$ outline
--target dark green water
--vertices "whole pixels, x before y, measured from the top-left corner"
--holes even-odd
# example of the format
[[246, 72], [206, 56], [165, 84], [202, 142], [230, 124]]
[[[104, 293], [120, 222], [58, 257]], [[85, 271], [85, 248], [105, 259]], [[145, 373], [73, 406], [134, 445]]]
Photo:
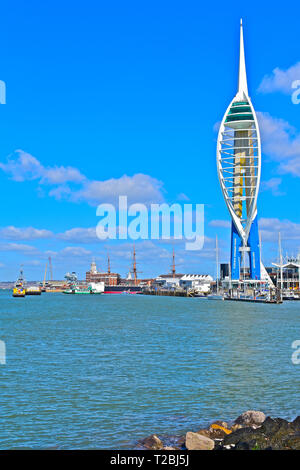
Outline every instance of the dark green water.
[[0, 448], [47, 448], [55, 446], [66, 449], [81, 448], [132, 448], [137, 439], [155, 432], [159, 434], [174, 434], [197, 429], [216, 418], [231, 419], [247, 409], [257, 409], [271, 415], [292, 419], [299, 414], [300, 365], [293, 365], [291, 343], [300, 337], [300, 302], [288, 302], [278, 306], [179, 298], [123, 295], [81, 296], [65, 296], [61, 294], [50, 294], [22, 299], [13, 299], [10, 292], [0, 292], [0, 339], [5, 341], [7, 350], [7, 365], [0, 365], [1, 383]]

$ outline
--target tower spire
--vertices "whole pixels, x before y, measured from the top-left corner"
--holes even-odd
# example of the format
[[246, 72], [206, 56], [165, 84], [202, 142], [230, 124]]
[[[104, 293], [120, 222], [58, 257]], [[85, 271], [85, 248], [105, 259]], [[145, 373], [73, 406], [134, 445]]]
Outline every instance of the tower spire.
[[238, 90], [238, 98], [242, 100], [246, 98], [248, 95], [247, 77], [246, 73], [245, 56], [244, 48], [243, 29], [242, 18], [240, 21], [240, 47], [239, 68]]

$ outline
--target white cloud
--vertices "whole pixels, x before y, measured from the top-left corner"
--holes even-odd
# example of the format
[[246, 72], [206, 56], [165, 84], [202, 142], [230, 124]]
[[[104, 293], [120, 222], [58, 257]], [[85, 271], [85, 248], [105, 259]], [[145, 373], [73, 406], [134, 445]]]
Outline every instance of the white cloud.
[[49, 168], [45, 168], [43, 176], [41, 183], [45, 182], [51, 184], [62, 184], [67, 182], [80, 183], [86, 179], [84, 175], [81, 174], [79, 170], [73, 167], [62, 167], [64, 166], [56, 167]]
[[282, 239], [291, 240], [300, 240], [300, 224], [293, 222], [289, 220], [281, 220], [277, 218], [261, 218], [259, 221], [259, 229], [262, 235], [262, 239], [268, 241], [277, 241], [279, 232], [281, 233]]
[[6, 163], [0, 163], [0, 168], [5, 172], [10, 175], [13, 180], [20, 182], [27, 180], [31, 180], [41, 178], [43, 170], [43, 168], [39, 161], [36, 158], [29, 154], [20, 150], [16, 150], [13, 154], [9, 156]]
[[117, 204], [119, 196], [127, 196], [129, 204], [138, 202], [139, 203], [149, 203], [162, 202], [164, 198], [162, 194], [162, 182], [148, 175], [142, 174], [136, 174], [131, 177], [126, 175], [119, 178], [114, 178], [104, 181], [89, 181], [84, 184], [81, 190], [77, 191], [72, 195], [72, 199], [78, 201], [83, 200], [96, 205], [105, 202]]
[[99, 240], [97, 237], [96, 233], [96, 229], [92, 227], [90, 228], [81, 228], [77, 227], [79, 228], [73, 228], [57, 235], [57, 238], [67, 241], [72, 242], [81, 243], [85, 243], [94, 242]]
[[52, 238], [54, 234], [50, 231], [45, 229], [38, 229], [31, 227], [22, 228], [18, 228], [13, 226], [8, 226], [6, 227], [0, 228], [0, 238], [10, 240], [24, 240], [43, 239]]
[[292, 88], [292, 82], [296, 80], [300, 80], [300, 62], [296, 63], [296, 64], [285, 70], [279, 68], [275, 68], [270, 75], [265, 75], [258, 89], [260, 92], [264, 93], [281, 92], [286, 94], [290, 94], [294, 91]]
[[229, 228], [231, 227], [231, 223], [230, 220], [221, 220], [217, 219], [209, 222], [209, 225], [213, 227], [222, 228]]
[[52, 167], [45, 167], [33, 156], [21, 150], [16, 150], [13, 154], [9, 156], [6, 163], [0, 163], [0, 168], [14, 180], [20, 182], [27, 180], [33, 180], [38, 179], [43, 184], [62, 184], [68, 182], [80, 183], [85, 180], [85, 178], [78, 169], [71, 167], [56, 166]]
[[64, 256], [80, 257], [84, 256], [91, 255], [91, 251], [89, 250], [87, 250], [81, 247], [77, 247], [73, 246], [75, 247], [66, 247], [59, 252], [58, 253], [59, 256], [66, 257]]
[[37, 251], [37, 249], [33, 246], [24, 244], [10, 243], [2, 244], [4, 243], [0, 244], [0, 251], [13, 251], [27, 253], [32, 253]]
[[49, 196], [53, 197], [58, 200], [65, 199], [67, 199], [72, 196], [72, 192], [71, 188], [67, 185], [60, 185], [49, 191]]
[[184, 193], [179, 193], [177, 196], [177, 200], [180, 201], [188, 201], [191, 199]]
[[43, 266], [43, 264], [41, 260], [34, 259], [32, 260], [28, 260], [23, 262], [23, 264], [24, 266], [35, 267]]
[[[278, 239], [278, 233], [281, 232], [283, 238], [291, 240], [300, 240], [300, 224], [293, 222], [289, 220], [281, 220], [277, 218], [260, 218], [258, 223], [259, 225], [259, 229], [262, 234], [264, 239], [269, 241], [273, 241]], [[208, 224], [212, 227], [223, 228], [230, 228], [231, 224], [230, 220], [213, 220]]]
[[274, 177], [266, 181], [262, 181], [261, 184], [261, 191], [271, 191], [274, 196], [280, 196], [286, 194], [281, 191], [280, 191], [279, 187], [281, 184], [283, 179]]
[[291, 174], [295, 176], [300, 176], [300, 133], [286, 121], [282, 119], [272, 117], [269, 113], [259, 112], [257, 114], [260, 127], [262, 142], [262, 150], [263, 154], [267, 154], [271, 159], [279, 163], [279, 172]]
[[132, 176], [124, 175], [119, 178], [112, 178], [104, 181], [98, 180], [90, 180], [76, 168], [68, 166], [68, 167], [61, 166], [45, 167], [33, 156], [21, 150], [17, 150], [13, 154], [9, 156], [6, 163], [0, 163], [0, 168], [11, 177], [14, 181], [21, 182], [28, 180], [37, 180], [39, 183], [39, 190], [42, 195], [41, 185], [52, 186], [48, 194], [53, 197], [59, 200], [64, 199], [75, 202], [79, 202], [83, 201], [93, 205], [97, 205], [101, 203], [111, 203], [118, 204], [118, 196], [128, 196], [128, 204], [135, 203], [145, 203], [145, 204], [162, 202], [164, 200], [163, 193], [163, 183], [155, 178], [145, 174], [139, 173]]

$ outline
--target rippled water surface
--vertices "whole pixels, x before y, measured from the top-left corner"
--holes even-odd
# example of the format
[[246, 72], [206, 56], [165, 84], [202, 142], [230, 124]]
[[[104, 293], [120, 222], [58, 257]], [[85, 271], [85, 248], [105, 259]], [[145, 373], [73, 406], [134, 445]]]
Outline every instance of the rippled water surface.
[[133, 448], [136, 440], [155, 432], [159, 434], [174, 434], [197, 429], [216, 418], [231, 419], [247, 409], [259, 409], [270, 415], [292, 418], [299, 414], [300, 365], [293, 365], [291, 343], [300, 337], [300, 302], [288, 302], [278, 306], [179, 298], [130, 295], [68, 296], [61, 294], [46, 294], [18, 299], [11, 298], [11, 292], [3, 291], [0, 295], [0, 339], [6, 341], [7, 363], [0, 366], [1, 387], [0, 432], [0, 448]]

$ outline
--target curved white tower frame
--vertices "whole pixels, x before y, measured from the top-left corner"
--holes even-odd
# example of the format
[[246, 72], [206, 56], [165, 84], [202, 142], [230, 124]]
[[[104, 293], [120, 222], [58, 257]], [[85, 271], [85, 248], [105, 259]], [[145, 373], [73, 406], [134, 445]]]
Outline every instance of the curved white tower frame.
[[245, 261], [245, 252], [249, 252], [250, 260], [250, 278], [259, 280], [261, 276], [260, 267], [260, 255], [257, 222], [257, 202], [261, 173], [261, 145], [260, 134], [256, 115], [248, 93], [244, 48], [242, 19], [240, 29], [240, 49], [239, 70], [238, 91], [228, 107], [222, 121], [219, 131], [217, 145], [217, 167], [219, 180], [224, 198], [232, 219], [231, 273], [232, 279], [239, 279], [242, 262]]

